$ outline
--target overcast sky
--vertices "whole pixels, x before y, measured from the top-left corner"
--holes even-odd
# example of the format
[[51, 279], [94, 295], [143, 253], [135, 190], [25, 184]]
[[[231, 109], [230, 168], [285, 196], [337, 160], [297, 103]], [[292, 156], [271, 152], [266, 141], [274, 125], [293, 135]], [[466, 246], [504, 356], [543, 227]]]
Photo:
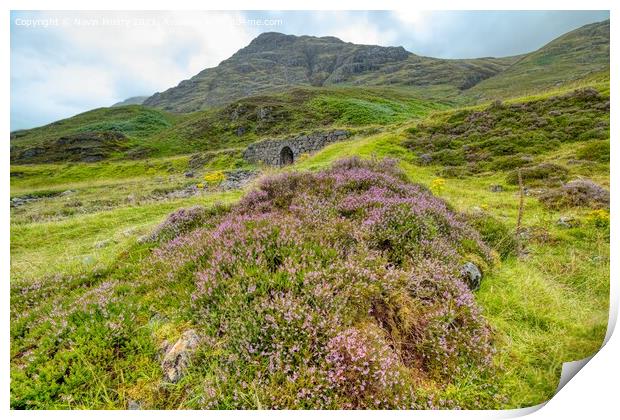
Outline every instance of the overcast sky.
[[215, 66], [248, 43], [261, 32], [272, 31], [298, 35], [335, 36], [349, 42], [403, 47], [416, 54], [445, 58], [467, 58], [487, 56], [507, 56], [533, 51], [561, 34], [589, 23], [608, 19], [608, 11], [556, 11], [386, 12], [142, 12], [11, 12], [11, 130], [34, 127], [98, 107], [107, 106], [132, 96], [147, 95], [174, 86], [205, 68]]

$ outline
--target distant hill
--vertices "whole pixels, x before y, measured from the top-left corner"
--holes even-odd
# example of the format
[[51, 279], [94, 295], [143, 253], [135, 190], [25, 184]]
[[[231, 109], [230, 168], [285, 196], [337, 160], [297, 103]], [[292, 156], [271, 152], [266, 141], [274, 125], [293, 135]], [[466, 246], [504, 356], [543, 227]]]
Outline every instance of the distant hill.
[[12, 132], [10, 137], [11, 149], [11, 162], [32, 163], [67, 161], [97, 161], [117, 156], [121, 153], [125, 155], [128, 150], [132, 150], [144, 139], [172, 125], [177, 117], [162, 111], [137, 105], [96, 109], [37, 128]]
[[607, 20], [602, 22], [586, 25], [559, 37], [538, 50], [523, 56], [511, 66], [494, 76], [482, 81], [471, 88], [465, 95], [480, 100], [510, 97], [516, 94], [522, 95], [537, 92], [544, 89], [576, 81], [594, 73], [609, 71], [610, 61], [609, 49], [610, 45], [610, 22]]
[[458, 60], [448, 60], [417, 56], [400, 47], [385, 47], [348, 43], [334, 37], [293, 36], [270, 32], [261, 34], [246, 47], [242, 49], [216, 67], [204, 70], [195, 76], [164, 92], [155, 94], [144, 101], [144, 105], [156, 107], [175, 112], [189, 112], [225, 104], [239, 98], [278, 91], [294, 86], [306, 86], [325, 87], [343, 85], [381, 86], [447, 86], [456, 91], [468, 88], [485, 79], [497, 74], [515, 62], [519, 57]]
[[379, 126], [424, 116], [435, 110], [445, 109], [447, 105], [418, 97], [416, 90], [385, 87], [352, 87], [322, 88], [307, 87], [290, 89], [284, 93], [254, 96], [240, 99], [222, 107], [184, 114], [172, 114], [161, 110], [138, 105], [133, 105], [96, 109], [34, 129], [11, 132], [11, 163], [32, 163], [70, 161], [96, 161], [112, 157], [121, 158], [132, 158], [167, 155], [242, 146], [266, 136], [279, 137], [314, 129]]
[[116, 103], [111, 106], [113, 107], [123, 106], [130, 105], [141, 105], [150, 96], [135, 96], [126, 99], [122, 101]]

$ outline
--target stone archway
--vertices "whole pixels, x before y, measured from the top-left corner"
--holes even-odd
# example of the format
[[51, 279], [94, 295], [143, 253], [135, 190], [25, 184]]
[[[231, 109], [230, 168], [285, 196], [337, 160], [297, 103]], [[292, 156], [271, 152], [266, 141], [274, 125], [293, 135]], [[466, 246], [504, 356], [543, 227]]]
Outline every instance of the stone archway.
[[279, 162], [280, 166], [283, 166], [291, 164], [294, 162], [294, 154], [290, 147], [286, 146], [281, 149], [280, 153]]

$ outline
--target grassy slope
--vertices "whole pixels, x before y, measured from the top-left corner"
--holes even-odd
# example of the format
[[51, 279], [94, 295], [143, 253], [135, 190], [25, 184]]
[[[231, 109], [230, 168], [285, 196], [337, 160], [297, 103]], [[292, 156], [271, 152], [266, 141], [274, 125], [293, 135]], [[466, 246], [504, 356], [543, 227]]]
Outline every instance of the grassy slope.
[[[75, 160], [70, 149], [62, 153], [63, 147], [53, 144], [60, 137], [80, 133], [96, 133], [119, 132], [128, 137], [121, 147], [110, 152], [112, 158], [169, 156], [200, 151], [244, 146], [265, 136], [280, 137], [316, 129], [376, 127], [426, 115], [432, 111], [447, 107], [446, 103], [420, 98], [417, 89], [371, 88], [308, 88], [295, 89], [282, 93], [244, 98], [221, 108], [181, 115], [176, 115], [137, 105], [97, 109], [39, 128], [14, 132], [11, 137], [12, 159], [15, 163], [34, 163], [53, 162], [64, 159]], [[19, 153], [35, 147], [49, 148], [45, 153], [33, 158], [18, 158]]]
[[552, 88], [562, 84], [566, 84], [603, 71], [608, 71], [609, 65], [609, 20], [603, 22], [591, 24], [577, 29], [558, 38], [536, 51], [526, 55], [510, 67], [496, 76], [485, 80], [468, 90], [464, 95], [477, 100], [485, 100], [511, 97], [516, 95], [535, 94], [541, 90]]
[[[135, 244], [136, 238], [178, 206], [236, 200], [240, 192], [172, 200], [158, 198], [156, 189], [179, 188], [189, 182], [181, 176], [187, 165], [187, 157], [150, 162], [34, 166], [14, 167], [12, 171], [27, 173], [21, 177], [12, 177], [12, 196], [49, 189], [59, 191], [76, 187], [76, 195], [52, 197], [12, 210], [12, 369], [14, 406], [124, 408], [130, 398], [150, 407], [200, 407], [201, 381], [212, 373], [195, 368], [184, 383], [160, 389], [161, 372], [157, 362], [157, 344], [164, 339], [174, 341], [188, 325], [185, 315], [176, 311], [179, 299], [185, 299], [188, 285], [140, 284], [139, 261], [149, 250]], [[524, 225], [537, 233], [528, 244], [530, 255], [524, 262], [511, 257], [487, 275], [477, 297], [496, 332], [499, 356], [505, 371], [496, 379], [501, 391], [510, 397], [505, 406], [514, 407], [533, 405], [548, 399], [556, 388], [562, 361], [580, 359], [597, 350], [604, 336], [607, 319], [609, 264], [608, 233], [588, 223], [588, 210], [547, 211], [532, 197], [526, 199]], [[35, 320], [46, 320], [51, 307], [73, 308], [80, 297], [104, 285], [106, 281], [114, 281], [123, 316], [132, 317], [133, 338], [120, 358], [105, 351], [114, 344], [101, 335], [106, 321], [94, 319], [71, 337], [84, 337], [69, 349], [54, 341], [49, 328], [26, 327]], [[403, 145], [409, 134], [403, 129], [391, 128], [386, 133], [364, 136], [330, 146], [286, 170], [323, 168], [338, 158], [351, 155], [400, 157], [411, 180], [431, 186], [443, 166], [417, 166], [417, 156]], [[516, 186], [505, 185], [506, 172], [499, 171], [449, 179], [437, 193], [462, 212], [481, 207], [511, 227], [515, 224], [517, 208]], [[571, 177], [586, 176], [608, 186], [609, 164], [568, 165], [577, 150], [568, 144], [542, 154], [539, 158], [568, 166]], [[480, 378], [454, 384], [442, 394], [467, 406], [486, 385]], [[555, 224], [558, 217], [569, 213], [583, 222], [581, 226], [564, 230]], [[490, 184], [505, 184], [503, 193], [489, 193]], [[68, 361], [71, 367], [71, 383], [62, 383]], [[81, 201], [84, 212], [67, 211], [75, 201]], [[431, 115], [425, 125], [444, 120], [445, 114]], [[44, 291], [23, 292], [22, 286], [32, 283]], [[35, 342], [44, 354], [56, 354], [52, 359], [33, 352]], [[360, 100], [343, 96], [336, 104]], [[152, 310], [164, 317], [153, 321]], [[112, 239], [103, 247], [96, 246], [97, 242]], [[29, 374], [36, 372], [40, 377], [37, 381]], [[134, 194], [133, 203], [126, 199]]]

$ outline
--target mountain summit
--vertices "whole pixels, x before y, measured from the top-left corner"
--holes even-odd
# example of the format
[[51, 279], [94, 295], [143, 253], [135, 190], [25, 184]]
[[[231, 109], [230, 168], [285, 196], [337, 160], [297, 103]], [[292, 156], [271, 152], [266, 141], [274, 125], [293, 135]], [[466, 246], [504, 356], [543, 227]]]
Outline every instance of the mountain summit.
[[480, 98], [501, 97], [506, 89], [512, 89], [515, 83], [534, 91], [581, 78], [591, 73], [606, 70], [609, 65], [609, 20], [579, 28], [556, 39], [534, 52], [515, 57], [466, 59], [442, 59], [420, 56], [407, 51], [402, 47], [388, 47], [354, 44], [332, 37], [296, 36], [273, 32], [262, 33], [249, 44], [215, 67], [206, 69], [175, 87], [153, 95], [143, 104], [175, 112], [189, 112], [226, 104], [241, 98], [258, 94], [278, 92], [293, 86], [331, 86], [342, 85], [373, 86], [405, 86], [426, 89], [442, 89], [456, 95], [468, 90], [468, 95]]
[[272, 32], [260, 34], [247, 46], [214, 68], [205, 69], [197, 75], [162, 93], [157, 93], [146, 100], [143, 104], [178, 112], [188, 112], [219, 105], [247, 96], [275, 91], [292, 86], [369, 85], [403, 85], [422, 86], [447, 84], [461, 89], [465, 89], [501, 71], [514, 62], [516, 58], [459, 60], [445, 60], [418, 56], [407, 51], [402, 47], [386, 47], [371, 45], [360, 45], [346, 42], [334, 37], [295, 36]]

